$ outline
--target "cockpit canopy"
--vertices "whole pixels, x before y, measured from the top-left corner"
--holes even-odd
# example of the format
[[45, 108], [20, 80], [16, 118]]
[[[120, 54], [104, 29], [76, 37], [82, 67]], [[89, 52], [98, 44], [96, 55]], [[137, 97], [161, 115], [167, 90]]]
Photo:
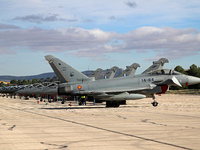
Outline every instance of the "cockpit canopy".
[[153, 75], [180, 75], [182, 74], [178, 72], [171, 69], [162, 69], [160, 70], [156, 70], [148, 73], [148, 74]]

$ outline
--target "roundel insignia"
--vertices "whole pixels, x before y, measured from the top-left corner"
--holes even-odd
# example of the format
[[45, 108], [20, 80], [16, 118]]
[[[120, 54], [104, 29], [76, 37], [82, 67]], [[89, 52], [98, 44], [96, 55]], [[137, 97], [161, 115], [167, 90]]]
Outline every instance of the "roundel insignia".
[[70, 76], [73, 77], [74, 75], [73, 71], [72, 73], [71, 71]]
[[82, 87], [83, 86], [79, 85], [76, 87], [80, 90]]

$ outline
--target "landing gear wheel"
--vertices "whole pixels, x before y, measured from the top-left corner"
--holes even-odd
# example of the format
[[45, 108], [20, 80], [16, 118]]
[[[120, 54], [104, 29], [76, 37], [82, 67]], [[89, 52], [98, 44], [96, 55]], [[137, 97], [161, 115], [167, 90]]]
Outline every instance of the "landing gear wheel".
[[120, 105], [121, 104], [117, 101], [106, 101], [106, 107], [119, 107]]
[[119, 107], [120, 105], [121, 104], [117, 101], [113, 101], [113, 104], [112, 102], [113, 107]]
[[153, 103], [152, 101], [152, 104], [155, 108], [158, 104], [158, 102], [154, 101]]
[[110, 101], [106, 101], [106, 107], [112, 107], [112, 103]]
[[151, 103], [155, 108], [158, 104], [158, 103], [155, 98], [155, 95], [153, 93], [152, 96], [153, 100], [155, 100]]

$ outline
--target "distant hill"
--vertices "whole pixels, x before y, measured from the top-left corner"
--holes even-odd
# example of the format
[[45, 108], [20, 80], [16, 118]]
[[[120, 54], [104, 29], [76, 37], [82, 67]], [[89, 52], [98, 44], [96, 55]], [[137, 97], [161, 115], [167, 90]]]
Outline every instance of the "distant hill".
[[[8, 75], [0, 76], [0, 81], [3, 81], [8, 82], [14, 79], [19, 80], [25, 80], [23, 79], [29, 80], [27, 79], [31, 80], [35, 78], [39, 80], [43, 78], [45, 79], [49, 77], [51, 78], [57, 75], [53, 72], [49, 72], [51, 73], [45, 73], [37, 75], [25, 76], [12, 76]], [[86, 75], [87, 76], [88, 76], [93, 72], [92, 70], [89, 70], [81, 72]], [[121, 73], [122, 71], [122, 69], [120, 69], [116, 72], [115, 76]], [[107, 72], [106, 71], [105, 69], [103, 73]]]
[[[53, 72], [49, 72], [51, 73], [45, 73], [37, 75], [25, 76], [12, 76], [8, 75], [0, 76], [0, 81], [2, 81], [9, 82], [9, 81], [14, 79], [19, 80], [25, 80], [23, 79], [29, 80], [27, 79], [31, 80], [35, 78], [41, 80], [39, 79], [43, 78], [45, 79], [49, 77], [51, 78], [57, 75]], [[91, 71], [83, 71], [82, 73], [88, 76], [89, 75], [93, 72]]]
[[25, 76], [10, 76], [8, 75], [0, 76], [0, 81], [4, 81], [9, 82], [9, 81], [14, 79], [19, 80], [21, 80], [26, 79], [26, 80], [30, 79], [31, 80], [35, 78], [38, 79], [44, 78], [45, 79], [49, 77], [51, 78], [55, 76], [56, 76], [54, 72], [49, 72], [51, 73], [45, 73], [37, 75]]

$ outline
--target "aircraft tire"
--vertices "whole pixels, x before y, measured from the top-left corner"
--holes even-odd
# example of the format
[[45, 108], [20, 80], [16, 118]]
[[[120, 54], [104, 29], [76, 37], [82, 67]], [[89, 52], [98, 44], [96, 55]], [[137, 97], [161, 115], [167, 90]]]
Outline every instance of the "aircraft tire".
[[120, 102], [116, 101], [106, 101], [106, 107], [119, 107], [120, 106]]
[[113, 107], [119, 107], [120, 106], [120, 102], [116, 101], [111, 102], [113, 103]]
[[106, 107], [112, 107], [112, 102], [110, 101], [106, 101]]
[[126, 105], [126, 100], [122, 100], [121, 99], [120, 104], [125, 105]]
[[155, 108], [158, 104], [158, 102], [154, 101], [153, 103], [152, 101], [152, 104]]

